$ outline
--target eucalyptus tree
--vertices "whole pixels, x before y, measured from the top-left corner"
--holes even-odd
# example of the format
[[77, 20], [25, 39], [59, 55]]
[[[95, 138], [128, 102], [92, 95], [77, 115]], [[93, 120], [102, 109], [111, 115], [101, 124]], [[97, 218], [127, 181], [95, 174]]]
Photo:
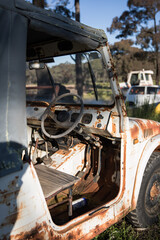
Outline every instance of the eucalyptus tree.
[[111, 27], [106, 29], [111, 33], [113, 33], [118, 30], [117, 38], [122, 38], [124, 39], [135, 35], [136, 39], [135, 43], [141, 46], [142, 49], [149, 51], [153, 51], [154, 53], [154, 57], [156, 73], [156, 84], [159, 84], [160, 73], [159, 70], [159, 57], [160, 35], [160, 29], [159, 22], [157, 22], [157, 14], [159, 13], [160, 9], [160, 0], [128, 0], [127, 4], [128, 8], [128, 10], [124, 11], [121, 15], [120, 17], [115, 17], [112, 22]]

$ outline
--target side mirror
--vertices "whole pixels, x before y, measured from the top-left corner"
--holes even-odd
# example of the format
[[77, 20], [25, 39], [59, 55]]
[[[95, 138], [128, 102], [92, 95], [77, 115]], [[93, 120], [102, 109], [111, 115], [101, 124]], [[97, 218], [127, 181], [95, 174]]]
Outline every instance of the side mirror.
[[34, 70], [40, 69], [44, 69], [45, 68], [45, 64], [44, 63], [34, 62], [30, 62], [29, 65], [29, 69], [31, 70], [35, 69]]

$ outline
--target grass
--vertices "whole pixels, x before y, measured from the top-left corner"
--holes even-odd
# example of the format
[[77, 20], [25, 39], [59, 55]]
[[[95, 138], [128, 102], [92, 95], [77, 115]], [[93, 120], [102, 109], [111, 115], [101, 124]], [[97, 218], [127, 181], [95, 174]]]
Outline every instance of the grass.
[[125, 219], [124, 220], [112, 226], [98, 236], [93, 239], [98, 240], [106, 239], [111, 240], [123, 240], [121, 239], [128, 240], [133, 240], [137, 239], [137, 234], [134, 230], [131, 225], [128, 225]]
[[126, 218], [120, 221], [120, 222], [112, 226], [102, 233], [93, 239], [96, 240], [154, 240], [159, 240], [160, 238], [160, 222], [142, 231], [138, 231], [132, 227], [132, 225], [127, 222]]
[[160, 122], [160, 112], [156, 111], [157, 107], [155, 104], [146, 104], [138, 108], [130, 108], [127, 106], [126, 105], [127, 111], [127, 113], [129, 117], [134, 117], [147, 119], [154, 120]]

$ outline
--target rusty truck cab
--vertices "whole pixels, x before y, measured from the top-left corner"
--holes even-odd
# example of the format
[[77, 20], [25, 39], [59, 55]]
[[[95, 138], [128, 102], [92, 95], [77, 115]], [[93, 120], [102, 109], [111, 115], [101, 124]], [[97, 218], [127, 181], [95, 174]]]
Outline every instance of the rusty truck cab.
[[[1, 50], [0, 59], [1, 71], [0, 76], [1, 86], [0, 90], [1, 106], [1, 125], [0, 196], [0, 239], [23, 239], [67, 239], [84, 237], [89, 239], [116, 221], [113, 215], [121, 212], [123, 207], [122, 201], [117, 209], [112, 206], [122, 198], [125, 187], [125, 155], [121, 147], [126, 145], [122, 137], [126, 127], [126, 117], [125, 106], [117, 82], [106, 36], [103, 31], [97, 30], [65, 18], [50, 11], [38, 8], [24, 1], [17, 0], [13, 1], [0, 0], [0, 23], [1, 29], [0, 42]], [[81, 59], [78, 64], [81, 69], [81, 87], [78, 87], [77, 74], [76, 70], [77, 58]], [[81, 96], [77, 95], [79, 90]]]

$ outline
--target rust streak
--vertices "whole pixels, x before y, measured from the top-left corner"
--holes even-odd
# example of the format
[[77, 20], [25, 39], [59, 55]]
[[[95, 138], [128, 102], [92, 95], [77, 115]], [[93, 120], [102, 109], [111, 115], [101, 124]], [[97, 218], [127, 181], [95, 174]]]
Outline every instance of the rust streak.
[[132, 127], [130, 131], [131, 133], [131, 138], [134, 139], [138, 138], [139, 134], [139, 129], [137, 125], [134, 125], [133, 129]]
[[137, 125], [135, 124], [133, 128], [131, 130], [131, 135], [132, 139], [138, 138], [139, 134], [140, 129], [141, 130], [143, 135], [143, 138], [146, 139], [151, 137], [152, 136], [156, 135], [160, 133], [160, 124], [154, 121], [150, 120], [134, 119], [134, 120], [137, 124]]

